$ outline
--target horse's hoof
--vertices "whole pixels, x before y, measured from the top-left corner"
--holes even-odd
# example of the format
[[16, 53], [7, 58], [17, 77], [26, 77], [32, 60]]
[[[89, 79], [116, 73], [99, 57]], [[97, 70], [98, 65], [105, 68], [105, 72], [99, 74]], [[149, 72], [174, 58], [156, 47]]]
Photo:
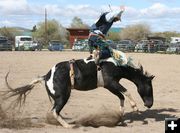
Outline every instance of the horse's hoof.
[[137, 114], [141, 114], [142, 113], [138, 110], [140, 109], [137, 109], [132, 111]]
[[135, 106], [134, 105], [133, 110], [134, 112], [138, 112], [140, 110]]
[[67, 124], [62, 127], [66, 128], [73, 128], [77, 125], [69, 124]]
[[73, 125], [68, 124], [63, 126], [65, 128], [73, 128], [75, 126]]

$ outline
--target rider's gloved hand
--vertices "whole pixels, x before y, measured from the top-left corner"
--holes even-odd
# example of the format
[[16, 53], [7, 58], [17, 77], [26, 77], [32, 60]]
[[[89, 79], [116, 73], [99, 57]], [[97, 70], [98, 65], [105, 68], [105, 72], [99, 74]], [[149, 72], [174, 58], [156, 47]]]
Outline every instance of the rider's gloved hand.
[[90, 55], [87, 59], [87, 60], [91, 60], [93, 57], [93, 55]]

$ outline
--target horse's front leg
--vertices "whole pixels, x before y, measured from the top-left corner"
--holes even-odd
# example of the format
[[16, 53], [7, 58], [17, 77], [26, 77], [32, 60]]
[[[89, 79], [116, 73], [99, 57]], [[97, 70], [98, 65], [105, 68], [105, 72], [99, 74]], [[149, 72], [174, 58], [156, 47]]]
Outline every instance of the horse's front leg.
[[138, 112], [139, 110], [136, 103], [135, 102], [135, 101], [131, 95], [128, 91], [124, 91], [126, 92], [122, 92], [128, 99], [131, 106], [133, 110], [133, 111]]
[[122, 114], [123, 116], [124, 114], [124, 99], [120, 99], [120, 111]]
[[117, 83], [119, 87], [119, 89], [123, 95], [125, 95], [127, 97], [130, 104], [133, 110], [133, 111], [138, 112], [139, 110], [135, 101], [131, 95], [127, 90], [127, 89], [122, 86], [121, 84]]
[[130, 104], [133, 109], [133, 111], [134, 111], [138, 112], [138, 108], [134, 100], [130, 94], [127, 90], [128, 89], [124, 88], [121, 84], [118, 84], [120, 83], [116, 81], [113, 81], [109, 82], [104, 82], [108, 84], [105, 85], [105, 89], [106, 88], [111, 92], [119, 97], [121, 101], [120, 100], [121, 105], [120, 103], [120, 108], [123, 108], [124, 111], [124, 97], [125, 95], [128, 99]]
[[119, 108], [121, 116], [122, 115], [124, 115], [124, 100], [125, 100], [124, 96], [119, 90], [119, 89], [114, 81], [110, 81], [112, 82], [105, 82], [104, 88], [108, 89], [110, 92], [117, 96], [120, 100], [120, 108]]

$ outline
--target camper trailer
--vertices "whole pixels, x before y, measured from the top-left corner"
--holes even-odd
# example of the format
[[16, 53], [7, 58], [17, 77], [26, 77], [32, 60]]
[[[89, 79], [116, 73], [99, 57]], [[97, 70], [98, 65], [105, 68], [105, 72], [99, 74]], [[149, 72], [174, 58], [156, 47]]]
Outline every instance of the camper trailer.
[[171, 42], [169, 42], [174, 44], [175, 43], [180, 43], [180, 37], [171, 37]]

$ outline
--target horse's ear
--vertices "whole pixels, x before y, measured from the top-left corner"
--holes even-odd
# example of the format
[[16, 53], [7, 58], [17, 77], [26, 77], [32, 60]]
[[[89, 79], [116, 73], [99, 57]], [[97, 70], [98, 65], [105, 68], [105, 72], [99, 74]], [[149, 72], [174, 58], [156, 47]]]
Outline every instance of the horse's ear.
[[153, 80], [155, 76], [153, 75], [149, 78], [152, 80]]
[[142, 74], [144, 73], [143, 67], [140, 63], [139, 65], [139, 69]]

